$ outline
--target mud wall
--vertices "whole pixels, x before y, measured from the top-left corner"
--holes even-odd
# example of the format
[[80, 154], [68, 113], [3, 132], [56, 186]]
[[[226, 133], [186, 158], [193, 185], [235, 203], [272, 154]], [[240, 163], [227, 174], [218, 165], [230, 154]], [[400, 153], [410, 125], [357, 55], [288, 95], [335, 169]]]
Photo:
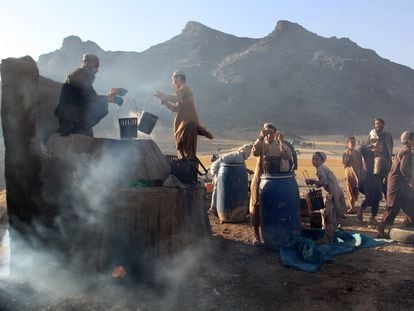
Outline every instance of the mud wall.
[[41, 145], [41, 138], [54, 131], [58, 122], [52, 117], [60, 89], [60, 84], [40, 77], [35, 63], [31, 57], [25, 57], [19, 59], [9, 58], [2, 61], [1, 66], [2, 90], [2, 102], [1, 109], [3, 134], [5, 146], [5, 177], [7, 193], [7, 203], [10, 223], [23, 232], [27, 229], [25, 225], [29, 223], [35, 218], [42, 218], [44, 203], [40, 194], [42, 185], [39, 179], [40, 165], [39, 152]]

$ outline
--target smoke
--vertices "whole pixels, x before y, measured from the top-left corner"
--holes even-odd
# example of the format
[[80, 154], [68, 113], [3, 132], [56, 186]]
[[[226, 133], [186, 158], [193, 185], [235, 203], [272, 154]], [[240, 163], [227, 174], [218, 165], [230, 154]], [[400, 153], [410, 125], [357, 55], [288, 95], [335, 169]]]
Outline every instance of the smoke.
[[199, 245], [193, 245], [187, 248], [182, 252], [173, 257], [170, 261], [164, 261], [157, 266], [156, 275], [158, 282], [164, 286], [165, 290], [160, 298], [160, 310], [176, 310], [185, 309], [190, 305], [196, 306], [198, 298], [194, 293], [198, 293], [202, 296], [206, 286], [207, 281], [203, 277], [203, 272], [210, 269], [211, 263], [206, 259], [211, 252], [209, 244], [204, 241]]
[[179, 253], [167, 259], [162, 260], [157, 264], [149, 278], [136, 282], [132, 282], [128, 279], [113, 279], [109, 273], [86, 274], [81, 272], [77, 263], [70, 261], [60, 253], [49, 249], [33, 247], [31, 243], [26, 243], [24, 238], [15, 233], [12, 233], [15, 252], [13, 252], [13, 274], [8, 278], [3, 278], [0, 287], [0, 308], [4, 302], [2, 298], [5, 291], [14, 301], [8, 310], [18, 310], [22, 307], [18, 304], [24, 303], [34, 309], [47, 309], [58, 310], [70, 308], [80, 310], [86, 309], [113, 310], [119, 308], [129, 308], [133, 310], [186, 310], [189, 306], [197, 308], [201, 295], [204, 308], [212, 303], [210, 295], [205, 295], [204, 290], [211, 288], [204, 278], [204, 273], [210, 273], [211, 264], [208, 258], [210, 247], [207, 243], [202, 246], [189, 246]]
[[[12, 273], [0, 289], [19, 299], [23, 299], [18, 284], [25, 284], [33, 292], [33, 296], [24, 298], [36, 306], [49, 306], [54, 303], [57, 310], [76, 303], [78, 309], [83, 309], [93, 304], [99, 309], [105, 309], [109, 306], [129, 307], [153, 310], [177, 310], [186, 298], [190, 283], [193, 291], [204, 283], [200, 274], [207, 264], [206, 258], [209, 251], [209, 244], [202, 238], [197, 238], [197, 245], [189, 244], [191, 232], [181, 233], [175, 237], [182, 247], [181, 251], [176, 250], [174, 254], [157, 254], [155, 262], [152, 256], [142, 256], [135, 254], [135, 250], [152, 253], [151, 251], [131, 244], [129, 226], [138, 221], [132, 214], [125, 219], [125, 232], [116, 231], [116, 224], [120, 220], [112, 219], [113, 224], [107, 228], [114, 202], [115, 193], [120, 189], [131, 189], [129, 183], [132, 172], [131, 161], [136, 163], [141, 154], [134, 154], [134, 149], [126, 147], [104, 149], [99, 156], [83, 154], [73, 157], [68, 154], [64, 157], [66, 167], [58, 166], [64, 162], [57, 162], [55, 174], [63, 177], [62, 192], [44, 193], [49, 203], [60, 207], [59, 214], [55, 219], [53, 230], [40, 222], [32, 223], [30, 228], [38, 234], [34, 236], [22, 236], [10, 227]], [[127, 272], [127, 279], [114, 279], [111, 275], [112, 268], [117, 264], [124, 265]], [[47, 180], [50, 174], [41, 175], [44, 187], [59, 186], [57, 179]], [[136, 237], [135, 244], [152, 237], [148, 231], [149, 236]], [[161, 218], [159, 226], [169, 225], [170, 220]], [[62, 243], [65, 248], [55, 247], [52, 241]], [[130, 266], [131, 260], [138, 264], [139, 272], [134, 265]], [[104, 236], [95, 233], [103, 229]], [[128, 146], [128, 142], [117, 142], [123, 145]], [[145, 219], [145, 215], [137, 215], [136, 217]], [[100, 258], [104, 261], [103, 265], [99, 263]], [[40, 241], [35, 236], [44, 237]], [[160, 217], [168, 217], [167, 213]]]
[[116, 150], [103, 154], [99, 161], [94, 162], [91, 158], [87, 163], [78, 162], [75, 158], [71, 164], [74, 168], [74, 176], [73, 180], [68, 180], [69, 186], [63, 196], [63, 200], [71, 196], [72, 204], [75, 208], [76, 216], [80, 219], [87, 225], [95, 224], [102, 219], [102, 215], [108, 210], [111, 196], [116, 189], [121, 183], [123, 179], [129, 175], [127, 173], [129, 168], [125, 164], [131, 162], [127, 160], [132, 156], [126, 151], [132, 151], [127, 149], [121, 150]]
[[[17, 217], [13, 218], [13, 228], [10, 228], [11, 274], [2, 280], [0, 287], [0, 309], [25, 309], [16, 302], [26, 301], [34, 309], [41, 309], [54, 303], [53, 309], [65, 309], [64, 303], [78, 302], [78, 306], [71, 309], [84, 309], [94, 302], [98, 309], [106, 309], [110, 306], [132, 306], [136, 309], [168, 310], [179, 304], [182, 297], [182, 289], [192, 283], [196, 289], [201, 282], [198, 276], [206, 261], [207, 244], [198, 237], [200, 245], [195, 246], [188, 244], [190, 232], [185, 232], [181, 235], [174, 231], [174, 239], [168, 239], [168, 229], [181, 221], [190, 222], [183, 226], [187, 229], [193, 225], [188, 215], [171, 215], [169, 201], [177, 196], [153, 195], [159, 202], [147, 195], [151, 202], [144, 202], [131, 186], [131, 182], [138, 179], [137, 170], [145, 171], [157, 164], [151, 156], [145, 165], [137, 165], [142, 155], [129, 146], [139, 142], [132, 143], [104, 140], [96, 140], [90, 145], [86, 138], [74, 145], [63, 137], [58, 149], [51, 153], [48, 144], [42, 145], [41, 140], [48, 131], [55, 130], [53, 112], [58, 94], [57, 85], [43, 85], [48, 82], [41, 79], [39, 101], [43, 105], [37, 105], [37, 82], [19, 84], [20, 78], [16, 75], [8, 106], [17, 108], [22, 105], [29, 110], [33, 120], [24, 117], [18, 109], [7, 115], [7, 134], [14, 139], [8, 151], [16, 160], [11, 167], [27, 158], [31, 161], [40, 161], [36, 168], [28, 164], [26, 172], [40, 174], [37, 179], [32, 175], [21, 182], [13, 180], [16, 187], [30, 193], [30, 200], [43, 199], [45, 205], [35, 211], [30, 223], [18, 222]], [[150, 97], [144, 109], [152, 113], [163, 112], [169, 125], [167, 129], [158, 124], [150, 137], [171, 142], [171, 113], [159, 105], [155, 98]], [[139, 209], [132, 204], [127, 208], [130, 213], [118, 214], [114, 207], [117, 199], [122, 198], [119, 191], [124, 191], [145, 208]], [[163, 238], [179, 247], [173, 249], [161, 244], [160, 232], [154, 224], [146, 223], [146, 214], [153, 215], [152, 221], [161, 228], [166, 227]], [[123, 280], [115, 279], [111, 276], [112, 268], [117, 264], [124, 265], [128, 276]], [[17, 124], [23, 129], [35, 129], [37, 135], [17, 136], [11, 126]], [[108, 128], [114, 136], [119, 137], [117, 119], [107, 116], [103, 121], [116, 122]], [[146, 85], [139, 88], [142, 99], [155, 89], [168, 90], [154, 86]], [[149, 227], [146, 235], [140, 235], [131, 228], [138, 222]], [[14, 305], [3, 308], [2, 299], [4, 291], [13, 297]], [[127, 105], [119, 108], [132, 114], [135, 109], [128, 99]], [[33, 295], [20, 290], [22, 283]], [[25, 206], [30, 213], [37, 207]], [[117, 113], [116, 107], [111, 105], [112, 114]], [[165, 208], [159, 211], [157, 205], [163, 204]], [[91, 153], [98, 144], [101, 149]], [[7, 251], [4, 266], [7, 271]], [[99, 136], [100, 131], [98, 127], [94, 133]], [[146, 246], [156, 244], [153, 250]], [[110, 143], [118, 146], [110, 149]], [[187, 199], [181, 198], [184, 205]], [[164, 190], [169, 194], [173, 190]], [[150, 151], [143, 149], [143, 154]], [[39, 120], [44, 122], [32, 123]]]
[[0, 279], [1, 279], [9, 277], [10, 273], [9, 264], [10, 266], [10, 240], [9, 233], [6, 227], [4, 226], [0, 226]]

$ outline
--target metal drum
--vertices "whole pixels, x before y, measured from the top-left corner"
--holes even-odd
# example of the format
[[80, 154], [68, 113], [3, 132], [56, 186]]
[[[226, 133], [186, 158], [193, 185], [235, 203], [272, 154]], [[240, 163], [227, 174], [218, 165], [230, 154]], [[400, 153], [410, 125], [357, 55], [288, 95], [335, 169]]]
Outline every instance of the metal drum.
[[217, 193], [217, 212], [220, 220], [224, 222], [240, 222], [246, 219], [248, 208], [248, 178], [245, 164], [231, 164], [221, 163], [218, 173], [216, 189]]
[[260, 196], [260, 205], [261, 227], [262, 235], [266, 246], [272, 250], [279, 250], [279, 246], [286, 244], [292, 237], [300, 235], [300, 199], [298, 186], [294, 174], [290, 173], [282, 173], [278, 174], [262, 174], [259, 188]]

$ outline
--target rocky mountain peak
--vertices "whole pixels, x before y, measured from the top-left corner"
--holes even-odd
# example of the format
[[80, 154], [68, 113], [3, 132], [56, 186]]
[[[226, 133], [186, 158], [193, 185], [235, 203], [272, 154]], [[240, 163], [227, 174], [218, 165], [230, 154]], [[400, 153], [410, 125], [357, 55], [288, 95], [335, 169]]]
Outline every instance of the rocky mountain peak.
[[277, 23], [273, 31], [261, 41], [261, 44], [274, 44], [275, 42], [279, 42], [279, 40], [285, 40], [290, 41], [294, 40], [299, 41], [303, 40], [305, 38], [310, 39], [308, 38], [313, 37], [317, 35], [309, 31], [297, 23], [292, 22], [285, 20], [281, 20], [277, 22]]
[[307, 30], [300, 25], [296, 23], [291, 22], [286, 20], [281, 20], [279, 21], [278, 21], [274, 30], [274, 31], [278, 32], [295, 31], [302, 31], [307, 32]]
[[62, 46], [62, 48], [69, 48], [75, 46], [81, 46], [82, 42], [82, 41], [79, 36], [72, 35], [63, 39]]
[[[198, 22], [192, 21], [190, 21], [186, 23], [185, 27], [182, 32], [183, 35], [192, 36], [200, 36], [204, 37], [205, 36], [210, 36], [225, 35], [227, 34], [223, 33], [219, 31], [208, 27]], [[231, 35], [226, 35], [228, 36], [230, 36]]]
[[188, 21], [190, 22], [187, 22], [184, 29], [183, 28], [183, 32], [191, 32], [208, 31], [212, 31], [214, 30], [206, 26], [201, 23], [193, 21]]
[[61, 48], [62, 52], [68, 52], [85, 51], [88, 53], [94, 53], [96, 54], [103, 51], [95, 42], [91, 41], [82, 41], [80, 37], [73, 35], [72, 35], [63, 39], [62, 46]]

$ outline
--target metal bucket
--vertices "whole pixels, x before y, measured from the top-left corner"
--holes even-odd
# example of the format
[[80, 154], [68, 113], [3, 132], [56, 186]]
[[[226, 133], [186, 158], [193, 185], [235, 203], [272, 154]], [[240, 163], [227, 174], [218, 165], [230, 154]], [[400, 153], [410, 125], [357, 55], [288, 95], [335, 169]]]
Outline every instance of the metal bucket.
[[127, 118], [120, 118], [118, 119], [120, 128], [120, 138], [126, 140], [133, 139], [137, 138], [138, 134], [137, 129], [138, 131], [138, 119], [135, 117], [129, 117]]
[[170, 165], [171, 169], [171, 174], [178, 178], [183, 184], [196, 184], [198, 180], [198, 165], [199, 163], [197, 159], [180, 159], [175, 155], [165, 155], [165, 158]]
[[263, 173], [266, 174], [277, 174], [281, 172], [281, 162], [282, 158], [279, 156], [264, 156], [263, 159]]
[[142, 111], [139, 118], [138, 125], [138, 130], [149, 135], [152, 131], [158, 119], [158, 117], [152, 114], [145, 111]]
[[318, 189], [310, 189], [307, 194], [306, 199], [308, 201], [308, 205], [309, 205], [312, 211], [319, 210], [325, 208], [325, 207], [322, 190]]

